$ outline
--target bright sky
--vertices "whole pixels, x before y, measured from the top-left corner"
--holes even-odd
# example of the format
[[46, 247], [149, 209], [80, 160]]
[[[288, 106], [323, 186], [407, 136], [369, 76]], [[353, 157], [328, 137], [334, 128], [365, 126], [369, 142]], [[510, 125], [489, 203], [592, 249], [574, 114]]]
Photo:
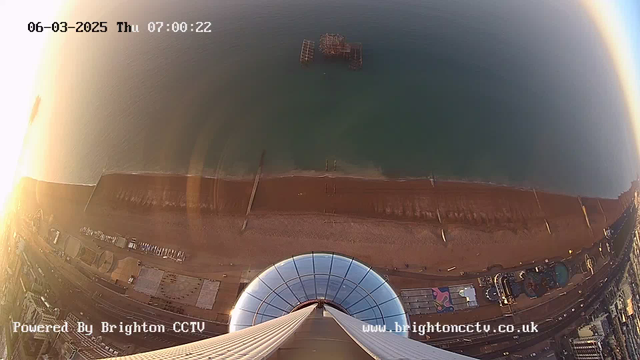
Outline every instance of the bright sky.
[[46, 24], [54, 21], [63, 1], [59, 0], [27, 1], [23, 0], [0, 0], [0, 41], [3, 50], [0, 62], [2, 84], [0, 91], [0, 209], [4, 209], [5, 202], [13, 187], [14, 179], [27, 129], [32, 107], [38, 94], [34, 91], [37, 72], [46, 40], [50, 34], [45, 32], [41, 33], [29, 33], [26, 27], [30, 21], [41, 21]]
[[[0, 184], [0, 205], [4, 210], [4, 205], [16, 179], [14, 175], [19, 163], [23, 140], [30, 140], [26, 137], [29, 118], [34, 101], [38, 93], [34, 87], [40, 62], [48, 59], [41, 59], [47, 38], [52, 34], [49, 30], [42, 33], [30, 33], [26, 28], [30, 21], [48, 24], [57, 19], [56, 15], [62, 11], [63, 0], [43, 0], [39, 1], [21, 0], [0, 0], [0, 39], [3, 51], [0, 61], [2, 85], [0, 89]], [[581, 0], [583, 5], [596, 25], [610, 54], [618, 75], [634, 130], [636, 143], [640, 143], [640, 3], [636, 0]], [[36, 123], [41, 119], [36, 118]], [[42, 99], [43, 103], [48, 99]]]
[[583, 4], [599, 31], [607, 48], [617, 74], [620, 86], [624, 95], [634, 135], [637, 150], [640, 143], [640, 11], [640, 3], [636, 0], [619, 0], [615, 1], [595, 0], [582, 0]]

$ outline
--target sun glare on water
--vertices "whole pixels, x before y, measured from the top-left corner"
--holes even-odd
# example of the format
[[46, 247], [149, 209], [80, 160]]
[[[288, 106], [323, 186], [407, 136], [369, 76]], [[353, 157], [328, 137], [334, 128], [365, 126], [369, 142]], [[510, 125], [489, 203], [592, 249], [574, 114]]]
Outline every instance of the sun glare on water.
[[[4, 51], [0, 59], [0, 67], [3, 74], [0, 89], [0, 123], [2, 127], [0, 133], [0, 205], [3, 212], [7, 204], [8, 197], [17, 181], [25, 164], [21, 164], [21, 155], [23, 151], [23, 142], [29, 142], [29, 120], [38, 92], [34, 87], [38, 70], [44, 60], [42, 57], [48, 38], [58, 35], [48, 30], [38, 33], [28, 31], [28, 22], [39, 22], [49, 24], [54, 21], [62, 21], [57, 17], [64, 8], [64, 0], [31, 1], [27, 0], [4, 0], [0, 5], [0, 37]], [[630, 39], [619, 11], [615, 7], [614, 2], [595, 0], [582, 0], [581, 2], [594, 22], [602, 36], [616, 70], [625, 99], [636, 143], [640, 145], [640, 92], [638, 82], [637, 64], [634, 63], [633, 54], [629, 43]], [[40, 104], [46, 104], [49, 99], [43, 98]], [[36, 117], [34, 125], [40, 120]]]
[[0, 65], [2, 73], [2, 85], [0, 89], [0, 204], [2, 213], [8, 205], [8, 198], [20, 175], [19, 170], [21, 154], [23, 150], [23, 142], [28, 139], [29, 121], [37, 95], [37, 91], [34, 87], [37, 72], [42, 60], [42, 55], [47, 39], [53, 35], [49, 32], [33, 33], [28, 31], [28, 22], [35, 22], [50, 23], [56, 20], [56, 16], [63, 6], [63, 0], [31, 1], [14, 0], [0, 2], [0, 22], [2, 26], [0, 37], [4, 51], [0, 59]]

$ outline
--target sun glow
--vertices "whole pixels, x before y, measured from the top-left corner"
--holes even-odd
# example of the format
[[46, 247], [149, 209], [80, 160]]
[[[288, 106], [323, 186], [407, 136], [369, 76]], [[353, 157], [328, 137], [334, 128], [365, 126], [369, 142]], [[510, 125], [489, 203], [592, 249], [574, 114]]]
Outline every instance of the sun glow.
[[582, 4], [595, 24], [599, 31], [607, 48], [613, 62], [625, 100], [627, 107], [635, 141], [636, 150], [640, 153], [638, 146], [640, 143], [640, 91], [638, 81], [638, 64], [634, 62], [634, 57], [631, 40], [629, 32], [624, 26], [625, 23], [619, 10], [613, 7], [617, 4], [613, 1], [588, 0], [582, 0]]
[[[4, 211], [9, 196], [20, 175], [19, 170], [23, 146], [28, 140], [29, 122], [37, 95], [37, 91], [34, 87], [38, 70], [42, 60], [43, 51], [48, 38], [53, 35], [49, 30], [41, 33], [32, 33], [28, 31], [28, 22], [41, 22], [45, 24], [56, 20], [56, 16], [62, 7], [62, 0], [49, 1], [5, 1], [0, 4], [0, 22], [3, 26], [0, 36], [4, 51], [0, 61], [0, 67], [3, 73], [0, 89], [0, 122], [1, 126], [0, 135], [0, 212]], [[42, 99], [44, 103], [48, 99]]]

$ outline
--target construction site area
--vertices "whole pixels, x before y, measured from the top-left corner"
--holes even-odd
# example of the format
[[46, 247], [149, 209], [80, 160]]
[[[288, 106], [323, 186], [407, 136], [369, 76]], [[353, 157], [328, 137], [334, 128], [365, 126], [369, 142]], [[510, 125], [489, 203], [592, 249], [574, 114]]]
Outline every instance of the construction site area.
[[[341, 58], [349, 61], [349, 69], [354, 70], [360, 70], [363, 64], [362, 47], [362, 43], [347, 43], [345, 37], [339, 34], [333, 34], [325, 33], [320, 37], [319, 48], [325, 58]], [[310, 40], [304, 39], [302, 45], [300, 56], [300, 63], [307, 65], [313, 62], [315, 50], [315, 42]]]

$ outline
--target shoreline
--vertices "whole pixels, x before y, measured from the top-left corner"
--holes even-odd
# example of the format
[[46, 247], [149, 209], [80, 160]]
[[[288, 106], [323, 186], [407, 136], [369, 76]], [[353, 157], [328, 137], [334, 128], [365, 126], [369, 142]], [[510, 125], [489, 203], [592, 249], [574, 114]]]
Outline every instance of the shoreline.
[[583, 197], [484, 182], [437, 180], [418, 178], [391, 179], [387, 178], [366, 178], [330, 173], [317, 174], [313, 176], [297, 174], [263, 175], [254, 190], [254, 177], [226, 178], [158, 173], [104, 173], [96, 185], [53, 183], [22, 177], [20, 186], [50, 194], [54, 198], [67, 198], [85, 202], [84, 210], [107, 208], [131, 211], [166, 210], [195, 209], [199, 212], [232, 215], [245, 215], [253, 191], [257, 189], [251, 213], [330, 214], [424, 222], [435, 222], [441, 225], [467, 223], [471, 225], [514, 225], [519, 228], [532, 222], [538, 223], [568, 215], [584, 217], [583, 206], [587, 216], [597, 222], [603, 217], [605, 222], [617, 217], [632, 200], [639, 183], [633, 182], [629, 189], [615, 198]]
[[[621, 215], [627, 205], [632, 202], [636, 184], [617, 199], [582, 198], [539, 192], [537, 202], [533, 192], [504, 187], [465, 183], [437, 183], [434, 188], [428, 180], [390, 181], [308, 177], [264, 178], [260, 182], [246, 232], [242, 228], [253, 184], [251, 180], [235, 181], [178, 176], [149, 176], [112, 174], [104, 176], [99, 187], [49, 183], [23, 179], [23, 207], [33, 209], [42, 208], [47, 219], [53, 214], [53, 223], [66, 224], [71, 231], [83, 226], [124, 234], [169, 247], [179, 243], [181, 248], [194, 256], [192, 265], [204, 266], [212, 262], [242, 264], [254, 268], [295, 254], [321, 250], [349, 255], [376, 267], [403, 269], [407, 263], [414, 270], [427, 265], [427, 273], [457, 265], [456, 271], [476, 272], [497, 265], [507, 268], [531, 261], [566, 256], [569, 249], [576, 251], [590, 247], [603, 236], [602, 231]], [[589, 218], [588, 226], [580, 200]], [[85, 206], [93, 193], [90, 207]], [[547, 232], [546, 221], [552, 233]], [[440, 235], [445, 231], [446, 241]]]
[[[260, 180], [290, 179], [294, 178], [343, 179], [351, 179], [365, 182], [380, 181], [393, 183], [414, 182], [434, 182], [438, 184], [449, 184], [474, 185], [503, 188], [524, 191], [535, 191], [543, 193], [574, 197], [583, 195], [578, 195], [551, 190], [541, 187], [530, 186], [519, 184], [511, 184], [478, 179], [465, 179], [450, 177], [431, 176], [427, 177], [390, 177], [382, 175], [375, 176], [371, 175], [359, 175], [334, 171], [298, 170], [293, 170], [285, 173], [273, 173], [263, 172], [260, 176]], [[26, 179], [39, 182], [64, 185], [96, 187], [105, 176], [132, 176], [166, 178], [196, 178], [214, 181], [251, 181], [255, 180], [255, 175], [225, 175], [221, 176], [153, 171], [105, 171], [96, 183], [65, 182], [42, 180], [27, 176], [21, 176], [19, 183]], [[614, 197], [594, 196], [584, 196], [595, 199], [615, 199]], [[630, 190], [619, 193], [619, 197]]]
[[506, 231], [515, 234], [541, 230], [550, 234], [563, 231], [568, 227], [588, 237], [598, 234], [620, 215], [633, 200], [637, 182], [615, 199], [579, 197], [486, 183], [439, 181], [434, 184], [428, 179], [367, 179], [328, 175], [315, 177], [295, 175], [260, 177], [249, 217], [247, 211], [253, 190], [254, 179], [223, 179], [198, 176], [140, 173], [107, 173], [94, 186], [51, 183], [25, 178], [21, 180], [24, 194], [48, 208], [64, 207], [63, 203], [72, 203], [87, 215], [107, 216], [115, 212], [153, 216], [185, 214], [189, 217], [227, 215], [248, 219], [265, 215], [336, 216], [429, 225], [437, 237], [448, 237], [463, 228], [491, 233]]

